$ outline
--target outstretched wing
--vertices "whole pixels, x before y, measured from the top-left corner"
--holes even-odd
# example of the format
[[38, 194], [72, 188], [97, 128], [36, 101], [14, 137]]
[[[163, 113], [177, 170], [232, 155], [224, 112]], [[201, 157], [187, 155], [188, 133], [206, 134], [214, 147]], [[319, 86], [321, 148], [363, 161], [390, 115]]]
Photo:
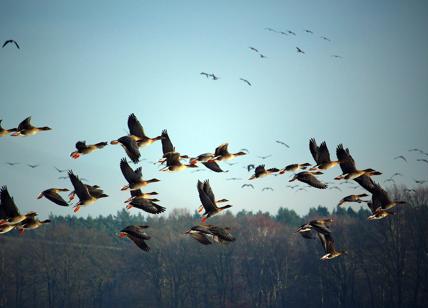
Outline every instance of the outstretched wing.
[[0, 203], [2, 215], [6, 215], [7, 216], [3, 218], [6, 218], [15, 217], [19, 215], [19, 211], [13, 199], [10, 195], [7, 189], [7, 186], [2, 186], [0, 190]]
[[131, 135], [133, 135], [141, 138], [145, 138], [146, 136], [144, 132], [144, 130], [141, 124], [133, 112], [128, 118], [128, 127]]
[[123, 175], [129, 184], [135, 183], [139, 181], [140, 180], [142, 175], [140, 167], [135, 171], [130, 167], [128, 163], [126, 158], [122, 158], [120, 162], [120, 168], [122, 172]]

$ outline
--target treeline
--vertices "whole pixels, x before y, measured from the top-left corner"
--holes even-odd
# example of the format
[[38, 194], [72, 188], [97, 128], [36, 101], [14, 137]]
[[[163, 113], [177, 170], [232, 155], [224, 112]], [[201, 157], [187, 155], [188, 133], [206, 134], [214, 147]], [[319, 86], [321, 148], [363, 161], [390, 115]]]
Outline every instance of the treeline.
[[[298, 216], [294, 211], [282, 208], [274, 215], [242, 211], [236, 215], [229, 213], [210, 219], [212, 223], [222, 226], [229, 226], [237, 240], [229, 245], [215, 245], [203, 246], [183, 233], [190, 227], [200, 221], [199, 216], [182, 209], [171, 210], [169, 216], [162, 217], [131, 215], [124, 210], [113, 216], [93, 218], [51, 217], [52, 223], [34, 231], [26, 231], [22, 237], [15, 232], [0, 236], [0, 307], [330, 307], [425, 307], [428, 300], [428, 189], [421, 188], [414, 194], [405, 193], [404, 189], [396, 189], [391, 193], [396, 199], [407, 200], [409, 204], [396, 209], [396, 215], [380, 221], [366, 221], [370, 214], [364, 206], [356, 212], [349, 208], [337, 208], [331, 213], [324, 207], [313, 208], [305, 217]], [[332, 230], [336, 248], [347, 250], [348, 254], [330, 261], [320, 261], [323, 251], [319, 240], [306, 240], [296, 233], [296, 227], [309, 219], [333, 216]], [[121, 228], [134, 224], [149, 224], [147, 231], [152, 237], [148, 242], [152, 250], [146, 254], [130, 242], [117, 236]]]

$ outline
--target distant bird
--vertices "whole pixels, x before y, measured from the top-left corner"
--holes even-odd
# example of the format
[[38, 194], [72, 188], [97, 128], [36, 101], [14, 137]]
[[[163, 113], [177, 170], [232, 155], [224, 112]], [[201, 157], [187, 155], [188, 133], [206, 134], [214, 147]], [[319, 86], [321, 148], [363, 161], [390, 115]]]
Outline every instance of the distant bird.
[[75, 146], [77, 150], [72, 152], [70, 155], [73, 159], [77, 159], [82, 155], [86, 155], [91, 153], [99, 149], [101, 149], [105, 147], [108, 143], [106, 142], [100, 142], [95, 144], [87, 145], [86, 146], [86, 141], [78, 141], [75, 145]]
[[259, 158], [263, 160], [264, 160], [271, 157], [273, 155], [269, 154], [271, 155], [261, 156], [256, 156]]
[[297, 47], [296, 46], [297, 53], [300, 53], [305, 54], [305, 53], [301, 48]]
[[288, 165], [282, 169], [281, 169], [279, 173], [282, 174], [283, 174], [286, 172], [295, 172], [301, 169], [304, 170], [308, 169], [306, 168], [312, 165], [308, 163], [300, 163], [298, 164], [292, 164]]
[[226, 162], [227, 165], [232, 166], [238, 164], [237, 162]]
[[340, 179], [350, 180], [354, 179], [356, 181], [368, 191], [373, 184], [373, 183], [370, 177], [376, 175], [381, 175], [382, 173], [370, 168], [369, 169], [359, 170], [356, 169], [355, 162], [350, 154], [348, 149], [344, 149], [342, 144], [339, 144], [336, 150], [337, 157], [340, 162], [340, 166], [342, 170], [343, 174], [334, 178], [337, 180], [342, 180]]
[[222, 228], [217, 226], [211, 225], [201, 224], [203, 225], [193, 226], [184, 233], [189, 235], [200, 243], [205, 245], [209, 245], [213, 242], [222, 243], [226, 243], [235, 241], [235, 239], [230, 232], [230, 228], [226, 227], [227, 228]]
[[39, 164], [27, 164], [27, 166], [33, 169], [39, 167]]
[[407, 203], [403, 201], [393, 200], [391, 199], [388, 194], [379, 184], [375, 183], [374, 187], [373, 188], [370, 192], [372, 193], [372, 198], [371, 202], [368, 203], [368, 205], [374, 214], [380, 207], [383, 210], [389, 210], [394, 207], [401, 204], [405, 204]]
[[134, 113], [133, 113], [129, 115], [128, 119], [128, 123], [129, 133], [130, 131], [129, 137], [130, 137], [137, 143], [138, 147], [143, 147], [151, 144], [155, 142], [156, 141], [161, 140], [162, 136], [158, 136], [153, 138], [148, 137], [145, 133], [143, 127], [137, 118]]
[[337, 251], [334, 247], [333, 245], [334, 241], [330, 234], [328, 234], [318, 233], [318, 236], [324, 249], [325, 253], [326, 254], [321, 257], [321, 260], [329, 260], [340, 256], [348, 253], [345, 251]]
[[56, 167], [53, 167], [58, 171], [56, 172], [63, 173], [67, 171], [66, 169], [62, 170], [64, 169], [60, 169]]
[[128, 184], [122, 187], [121, 190], [129, 190], [127, 189], [134, 190], [139, 189], [146, 186], [151, 183], [159, 182], [161, 180], [159, 180], [155, 178], [148, 180], [143, 180], [142, 175], [142, 168], [140, 167], [134, 170], [130, 167], [126, 159], [127, 158], [122, 158], [120, 162], [120, 168], [123, 175], [128, 183]]
[[336, 166], [341, 162], [338, 160], [333, 162], [330, 158], [330, 154], [327, 146], [325, 141], [323, 141], [318, 147], [315, 139], [311, 138], [309, 142], [309, 148], [312, 155], [316, 163], [316, 165], [312, 168], [309, 170], [327, 170]]
[[218, 80], [219, 78], [219, 77], [212, 73], [213, 74], [209, 74], [210, 77], [212, 77], [212, 80]]
[[150, 249], [146, 242], [148, 240], [151, 238], [144, 230], [149, 227], [146, 225], [138, 226], [134, 225], [130, 225], [120, 231], [119, 236], [119, 237], [123, 238], [127, 237], [135, 243], [138, 247], [144, 251], [148, 252]]
[[14, 44], [18, 50], [19, 48], [20, 50], [20, 47], [16, 41], [11, 39], [7, 40], [3, 43], [2, 47], [3, 49], [6, 45], [10, 44]]
[[284, 146], [287, 148], [290, 148], [290, 146], [284, 142], [279, 140], [276, 140], [275, 142]]
[[319, 175], [323, 173], [319, 171], [314, 172], [302, 171], [304, 172], [297, 173], [289, 182], [296, 180], [300, 181], [318, 189], [323, 189], [327, 188], [327, 185], [318, 180], [315, 176], [315, 175]]
[[428, 160], [426, 159], [417, 159], [417, 161], [422, 162], [428, 163]]
[[347, 202], [355, 202], [359, 203], [364, 202], [369, 202], [365, 200], [363, 200], [360, 198], [367, 197], [369, 196], [365, 193], [362, 194], [356, 195], [350, 195], [345, 197], [339, 201], [338, 206], [339, 206]]
[[[162, 132], [161, 137], [162, 150], [163, 154], [163, 158], [166, 158], [166, 154], [169, 153], [175, 152], [175, 148], [172, 143], [166, 129], [165, 128]], [[180, 159], [187, 159], [190, 158], [186, 155], [180, 155]], [[166, 159], [162, 159], [164, 160], [162, 160], [158, 161], [162, 163], [167, 160]]]
[[287, 34], [288, 33], [292, 35], [296, 36], [296, 33], [290, 30], [287, 30]]
[[207, 79], [209, 76], [209, 74], [204, 72], [201, 72], [200, 75], [204, 75]]
[[265, 55], [260, 53], [260, 55], [259, 53], [260, 58], [267, 58], [267, 56], [265, 56]]
[[184, 164], [180, 162], [180, 157], [181, 157], [180, 153], [176, 152], [171, 152], [164, 154], [164, 155], [166, 159], [166, 167], [163, 168], [159, 171], [166, 171], [175, 172], [184, 170], [188, 168], [195, 168], [199, 167], [195, 164], [189, 163], [191, 164]]
[[5, 129], [1, 126], [2, 120], [0, 120], [0, 137], [2, 137], [14, 132], [16, 132], [16, 128], [6, 129]]
[[251, 184], [244, 184], [240, 187], [242, 188], [249, 187], [253, 189], [254, 189], [254, 186]]
[[399, 155], [399, 156], [394, 157], [394, 160], [401, 159], [406, 162], [407, 162], [407, 160], [403, 155]]
[[69, 206], [69, 205], [59, 194], [59, 192], [65, 192], [69, 191], [68, 189], [64, 188], [52, 188], [45, 190], [38, 195], [36, 199], [40, 199], [44, 197], [56, 204], [62, 206]]
[[263, 191], [267, 191], [268, 190], [273, 191], [275, 190], [271, 187], [265, 187], [261, 190]]
[[344, 58], [342, 56], [334, 54], [335, 55], [331, 55], [331, 57], [336, 58], [341, 58], [339, 59]]
[[307, 29], [304, 30], [306, 33], [313, 34], [313, 31]]
[[[167, 209], [155, 203], [155, 202], [160, 200], [154, 199], [145, 198], [144, 199], [144, 195], [140, 189], [136, 190], [132, 190], [131, 192], [131, 196], [130, 201], [125, 208], [129, 209], [134, 207], [142, 210], [149, 213], [154, 214], [158, 214], [162, 213]], [[139, 197], [139, 196], [143, 196], [143, 197]]]
[[297, 185], [288, 185], [285, 187], [291, 188], [289, 189], [293, 189], [299, 186]]
[[283, 35], [287, 35], [286, 36], [289, 34], [283, 31], [278, 32]]
[[320, 36], [320, 38], [322, 38], [324, 40], [331, 42], [331, 39], [327, 38], [329, 37], [324, 36]]
[[259, 52], [258, 49], [255, 48], [250, 46], [249, 49], [253, 51], [258, 53]]
[[42, 127], [34, 127], [31, 123], [31, 117], [32, 116], [28, 117], [19, 124], [15, 132], [10, 135], [13, 136], [31, 136], [36, 134], [42, 131], [46, 131], [51, 130], [51, 128], [46, 126]]
[[119, 138], [119, 139], [111, 141], [111, 144], [120, 144], [124, 149], [126, 153], [133, 163], [138, 163], [141, 156], [137, 142], [131, 137], [129, 136], [123, 136]]
[[244, 82], [250, 86], [252, 86], [252, 84], [247, 80], [243, 78], [240, 78], [240, 80]]
[[231, 181], [235, 181], [242, 180], [242, 178], [232, 177], [233, 178], [228, 178], [225, 180]]
[[3, 226], [2, 232], [5, 233], [12, 230], [14, 228], [7, 228], [3, 225], [16, 226], [27, 218], [37, 216], [37, 213], [32, 211], [25, 214], [20, 214], [20, 213], [13, 199], [10, 195], [6, 186], [2, 186], [0, 190], [0, 226]]
[[407, 150], [410, 152], [418, 152], [422, 154], [424, 153], [424, 151], [420, 149], [416, 148], [411, 149]]
[[427, 182], [428, 182], [427, 180], [418, 180], [414, 179], [415, 183], [418, 184], [422, 185]]
[[79, 201], [74, 207], [74, 212], [78, 212], [82, 206], [86, 206], [94, 204], [97, 200], [101, 198], [107, 197], [109, 196], [103, 193], [95, 196], [89, 192], [88, 187], [82, 183], [78, 176], [77, 176], [70, 170], [68, 173], [71, 182], [74, 188], [74, 190], [75, 194], [79, 197]]
[[228, 143], [224, 143], [216, 148], [215, 150], [214, 157], [212, 160], [217, 161], [225, 161], [233, 159], [240, 156], [246, 155], [246, 153], [242, 151], [238, 152], [233, 154], [228, 151]]
[[266, 27], [265, 30], [272, 32], [278, 32], [278, 31], [273, 29], [269, 27]]
[[249, 166], [248, 164], [246, 168], [248, 171], [249, 172], [254, 169], [255, 169], [255, 165], [253, 164], [249, 164]]
[[251, 180], [263, 177], [279, 172], [280, 170], [276, 168], [265, 169], [265, 165], [260, 165], [255, 168], [255, 173], [248, 179]]
[[10, 166], [14, 166], [20, 164], [19, 162], [6, 162], [4, 163]]
[[200, 200], [205, 211], [202, 215], [203, 216], [202, 220], [203, 224], [207, 219], [216, 214], [221, 212], [226, 209], [232, 207], [232, 205], [227, 205], [220, 207], [217, 206], [214, 194], [208, 180], [207, 180], [202, 183], [202, 182], [198, 180], [197, 187], [199, 195]]

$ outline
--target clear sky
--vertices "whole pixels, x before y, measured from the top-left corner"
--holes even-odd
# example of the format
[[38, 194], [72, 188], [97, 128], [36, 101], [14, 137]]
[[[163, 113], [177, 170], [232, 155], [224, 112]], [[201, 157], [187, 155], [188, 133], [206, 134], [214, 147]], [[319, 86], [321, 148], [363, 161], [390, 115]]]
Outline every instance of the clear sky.
[[[359, 168], [373, 167], [385, 174], [377, 179], [382, 182], [395, 172], [404, 173], [398, 182], [414, 186], [413, 179], [428, 179], [428, 164], [415, 161], [421, 156], [407, 151], [415, 146], [427, 151], [428, 77], [428, 1], [300, 1], [82, 1], [26, 1], [4, 0], [0, 2], [0, 42], [13, 38], [21, 45], [20, 51], [10, 45], [0, 50], [1, 119], [4, 127], [12, 127], [31, 114], [35, 125], [53, 127], [52, 131], [25, 138], [0, 138], [0, 184], [7, 185], [22, 211], [35, 210], [42, 214], [72, 214], [72, 208], [61, 208], [47, 201], [34, 199], [39, 192], [50, 187], [72, 187], [69, 181], [60, 180], [53, 166], [72, 169], [91, 184], [99, 184], [110, 197], [80, 211], [78, 215], [111, 214], [122, 208], [128, 194], [119, 190], [125, 182], [119, 168], [119, 161], [125, 154], [119, 146], [109, 146], [100, 151], [74, 161], [68, 157], [78, 139], [91, 143], [112, 140], [126, 134], [127, 115], [134, 112], [140, 120], [149, 136], [157, 136], [166, 128], [177, 150], [190, 156], [212, 151], [222, 142], [229, 142], [232, 153], [248, 147], [250, 155], [237, 159], [234, 166], [222, 165], [230, 173], [218, 174], [209, 171], [160, 174], [148, 161], [161, 158], [161, 143], [142, 149], [144, 177], [162, 179], [147, 189], [159, 191], [160, 204], [168, 208], [184, 207], [193, 211], [200, 204], [196, 188], [197, 179], [209, 179], [217, 197], [230, 199], [234, 212], [244, 209], [276, 212], [281, 205], [291, 208], [302, 214], [319, 203], [332, 209], [342, 197], [354, 191], [341, 184], [343, 191], [310, 189], [306, 192], [294, 192], [286, 187], [289, 176], [271, 177], [254, 181], [255, 191], [239, 188], [245, 181], [226, 181], [230, 177], [248, 178], [250, 174], [242, 167], [249, 163], [264, 163], [269, 167], [280, 167], [297, 162], [313, 162], [308, 149], [309, 138], [326, 141], [334, 159], [336, 144], [343, 143], [349, 147]], [[326, 172], [322, 179], [330, 182], [341, 170], [336, 168]], [[296, 36], [266, 32], [266, 26], [282, 31], [293, 30]], [[202, 71], [215, 74], [221, 78], [215, 82], [200, 75]], [[260, 59], [248, 46], [257, 47], [268, 58]], [[289, 150], [275, 143], [278, 138], [291, 145]], [[407, 157], [408, 163], [392, 159], [401, 153]], [[23, 163], [13, 168], [3, 163], [10, 161]], [[37, 169], [26, 168], [25, 163], [41, 164]], [[256, 156], [269, 154], [273, 156], [263, 162]], [[241, 76], [253, 83], [251, 87], [240, 81]], [[273, 187], [275, 192], [261, 192], [265, 186]], [[306, 55], [296, 54], [296, 45], [304, 50]], [[332, 42], [324, 41], [319, 36], [328, 36]], [[342, 55], [342, 59], [331, 58], [333, 54]], [[304, 33], [309, 28], [314, 34]]]

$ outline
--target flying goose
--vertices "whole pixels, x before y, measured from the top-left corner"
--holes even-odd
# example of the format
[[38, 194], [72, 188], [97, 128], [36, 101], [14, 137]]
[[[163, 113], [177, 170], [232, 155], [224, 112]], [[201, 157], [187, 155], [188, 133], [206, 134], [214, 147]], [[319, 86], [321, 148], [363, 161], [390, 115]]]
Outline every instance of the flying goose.
[[217, 206], [214, 194], [208, 180], [207, 180], [202, 183], [202, 182], [198, 180], [197, 185], [200, 200], [205, 211], [202, 215], [203, 216], [202, 220], [203, 224], [209, 218], [214, 215], [219, 213], [224, 210], [231, 207], [233, 205], [227, 205], [220, 207]]
[[134, 225], [130, 225], [120, 231], [119, 236], [119, 237], [123, 238], [127, 237], [135, 243], [138, 247], [144, 251], [149, 252], [150, 248], [145, 241], [150, 240], [151, 237], [150, 237], [144, 230], [149, 227], [145, 225], [139, 226]]
[[95, 144], [87, 145], [86, 146], [86, 141], [78, 141], [75, 145], [75, 146], [77, 150], [72, 152], [70, 155], [73, 159], [77, 159], [82, 155], [86, 155], [91, 153], [97, 150], [97, 149], [101, 149], [105, 147], [108, 143], [106, 142], [100, 142]]
[[31, 117], [32, 116], [28, 117], [19, 124], [15, 132], [12, 133], [11, 136], [31, 136], [36, 134], [42, 131], [46, 131], [51, 130], [51, 128], [46, 126], [42, 127], [36, 127], [31, 124]]

